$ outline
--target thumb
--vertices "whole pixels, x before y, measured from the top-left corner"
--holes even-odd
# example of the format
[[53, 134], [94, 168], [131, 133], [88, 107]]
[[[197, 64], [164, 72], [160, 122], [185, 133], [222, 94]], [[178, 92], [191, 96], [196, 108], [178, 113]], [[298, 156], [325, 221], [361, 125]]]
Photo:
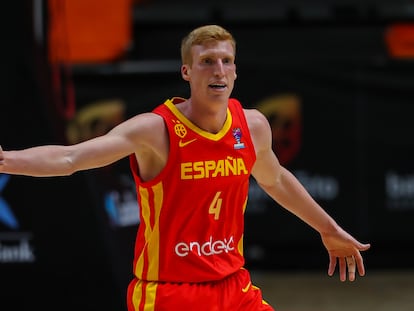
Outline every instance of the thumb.
[[357, 247], [359, 251], [364, 251], [368, 250], [371, 246], [371, 244], [369, 243], [361, 243], [359, 241]]

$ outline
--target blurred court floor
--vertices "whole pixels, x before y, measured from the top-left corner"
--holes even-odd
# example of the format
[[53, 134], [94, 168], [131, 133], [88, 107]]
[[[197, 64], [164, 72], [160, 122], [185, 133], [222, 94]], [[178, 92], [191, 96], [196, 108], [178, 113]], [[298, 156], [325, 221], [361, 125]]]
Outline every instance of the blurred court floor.
[[330, 278], [325, 271], [297, 272], [283, 272], [251, 271], [254, 284], [262, 289], [264, 298], [278, 311], [366, 311], [370, 310], [381, 311], [414, 311], [414, 270], [406, 271], [398, 271], [368, 270], [365, 277], [359, 277], [353, 282], [340, 283], [338, 274]]

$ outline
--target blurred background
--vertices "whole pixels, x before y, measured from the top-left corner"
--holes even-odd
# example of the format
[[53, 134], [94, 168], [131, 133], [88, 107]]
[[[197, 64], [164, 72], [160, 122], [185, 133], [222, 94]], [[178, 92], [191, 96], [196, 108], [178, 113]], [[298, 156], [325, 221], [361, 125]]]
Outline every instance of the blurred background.
[[[247, 266], [268, 300], [280, 311], [414, 310], [414, 256], [411, 248], [414, 242], [414, 144], [412, 138], [414, 131], [414, 2], [398, 0], [243, 1], [135, 0], [29, 0], [4, 2], [3, 44], [0, 125], [0, 143], [4, 149], [19, 149], [40, 144], [64, 144], [75, 143], [104, 133], [127, 118], [151, 109], [173, 96], [187, 97], [190, 91], [180, 75], [180, 45], [182, 37], [195, 27], [206, 24], [220, 24], [232, 32], [236, 38], [238, 79], [233, 93], [245, 106], [258, 108], [268, 117], [272, 126], [275, 150], [281, 162], [295, 174], [318, 202], [347, 230], [362, 242], [371, 242], [372, 248], [364, 254], [367, 276], [351, 284], [340, 283], [338, 277], [326, 277], [328, 258], [316, 232], [271, 201], [252, 180], [246, 216], [245, 252]], [[38, 178], [0, 174], [0, 309], [5, 310], [25, 310], [38, 307], [44, 310], [125, 310], [125, 290], [131, 278], [133, 245], [139, 220], [132, 177], [129, 172], [129, 163], [127, 159], [106, 168], [78, 173], [68, 177]]]

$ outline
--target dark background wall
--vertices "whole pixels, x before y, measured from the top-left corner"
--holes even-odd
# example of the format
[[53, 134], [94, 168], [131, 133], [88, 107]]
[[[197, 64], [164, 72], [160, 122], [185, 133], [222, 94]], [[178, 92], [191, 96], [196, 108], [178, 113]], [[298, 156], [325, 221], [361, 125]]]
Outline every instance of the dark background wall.
[[[412, 3], [401, 1], [331, 1], [310, 3], [303, 1], [262, 1], [258, 2], [210, 1], [201, 4], [190, 1], [148, 1], [134, 2], [131, 12], [132, 42], [116, 60], [92, 64], [51, 65], [48, 58], [48, 10], [46, 1], [9, 2], [7, 12], [10, 17], [2, 55], [3, 80], [1, 87], [3, 98], [0, 116], [0, 143], [6, 149], [17, 149], [39, 144], [68, 143], [67, 131], [74, 118], [93, 103], [117, 101], [123, 103], [122, 118], [147, 111], [171, 96], [188, 96], [188, 88], [179, 75], [179, 46], [181, 38], [194, 27], [202, 24], [219, 23], [231, 30], [237, 39], [238, 80], [233, 94], [247, 107], [258, 107], [264, 101], [286, 94], [294, 94], [300, 103], [300, 140], [292, 141], [299, 149], [285, 163], [299, 178], [315, 198], [340, 223], [362, 241], [370, 241], [374, 246], [365, 256], [369, 269], [413, 268], [413, 255], [405, 246], [413, 242], [414, 186], [412, 105], [414, 97], [414, 58], [396, 59], [390, 55], [385, 39], [389, 27], [397, 22], [412, 23]], [[38, 305], [44, 308], [75, 309], [112, 310], [124, 307], [125, 289], [131, 275], [133, 242], [139, 221], [127, 160], [105, 169], [80, 173], [64, 178], [37, 178], [0, 175], [0, 266], [2, 303], [11, 304], [13, 310], [21, 310]], [[246, 260], [250, 268], [276, 270], [325, 269], [327, 257], [316, 233], [268, 199], [253, 182], [246, 217]], [[100, 120], [90, 120], [88, 128], [95, 128]]]

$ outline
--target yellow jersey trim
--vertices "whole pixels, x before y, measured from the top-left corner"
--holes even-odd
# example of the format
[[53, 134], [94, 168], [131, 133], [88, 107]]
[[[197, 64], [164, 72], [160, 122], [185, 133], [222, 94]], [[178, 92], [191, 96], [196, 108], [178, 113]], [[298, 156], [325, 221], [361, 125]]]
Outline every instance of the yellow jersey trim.
[[202, 136], [211, 140], [216, 141], [220, 140], [229, 130], [231, 126], [232, 122], [232, 116], [230, 112], [229, 108], [227, 108], [227, 115], [226, 120], [222, 128], [219, 132], [215, 134], [211, 133], [199, 128], [181, 113], [176, 107], [172, 101], [172, 100], [168, 99], [164, 103], [179, 120], [189, 128], [201, 136]]

